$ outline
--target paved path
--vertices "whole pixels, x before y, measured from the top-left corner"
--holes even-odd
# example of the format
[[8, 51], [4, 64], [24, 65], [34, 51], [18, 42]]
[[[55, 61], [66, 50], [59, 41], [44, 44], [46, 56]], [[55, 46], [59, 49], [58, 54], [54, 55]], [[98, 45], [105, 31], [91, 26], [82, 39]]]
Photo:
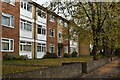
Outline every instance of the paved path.
[[99, 68], [94, 71], [87, 74], [82, 74], [84, 75], [77, 76], [77, 78], [115, 78], [113, 77], [117, 75], [118, 76], [119, 76], [120, 79], [120, 65], [118, 68], [118, 63], [120, 63], [120, 59], [118, 59], [116, 60], [111, 62]]

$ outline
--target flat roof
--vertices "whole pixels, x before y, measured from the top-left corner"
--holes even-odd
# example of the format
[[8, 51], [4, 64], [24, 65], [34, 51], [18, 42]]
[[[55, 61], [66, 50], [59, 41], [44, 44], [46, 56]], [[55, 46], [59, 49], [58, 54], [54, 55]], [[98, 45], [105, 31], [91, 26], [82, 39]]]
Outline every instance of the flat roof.
[[70, 22], [68, 20], [60, 16], [54, 12], [49, 10], [46, 8], [35, 2], [32, 1], [30, 2], [29, 3], [39, 8], [39, 9], [43, 9], [42, 10], [55, 16], [58, 17], [67, 22]]

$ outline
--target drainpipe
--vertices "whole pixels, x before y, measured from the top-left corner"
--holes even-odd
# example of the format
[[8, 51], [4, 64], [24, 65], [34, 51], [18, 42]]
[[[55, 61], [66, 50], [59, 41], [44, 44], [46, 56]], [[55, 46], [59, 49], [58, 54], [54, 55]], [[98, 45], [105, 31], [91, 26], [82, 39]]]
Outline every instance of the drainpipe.
[[34, 15], [34, 59], [36, 59], [36, 5], [35, 7], [34, 10], [35, 8]]

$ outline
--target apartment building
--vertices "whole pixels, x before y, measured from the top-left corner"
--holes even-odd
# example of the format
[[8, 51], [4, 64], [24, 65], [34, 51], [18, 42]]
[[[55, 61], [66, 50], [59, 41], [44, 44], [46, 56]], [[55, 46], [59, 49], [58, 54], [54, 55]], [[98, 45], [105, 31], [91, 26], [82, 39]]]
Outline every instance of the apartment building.
[[1, 5], [2, 10], [2, 14], [0, 20], [1, 18], [1, 23], [2, 27], [1, 25], [2, 28], [0, 30], [2, 29], [1, 33], [2, 32], [1, 34], [0, 32], [1, 38], [1, 51], [4, 56], [4, 53], [10, 53], [10, 54], [12, 53], [20, 55], [19, 54], [19, 26], [20, 14], [20, 10], [19, 6], [20, 6], [19, 0], [5, 0], [3, 1], [2, 2], [2, 7]]
[[[64, 28], [67, 26], [68, 22], [67, 20], [63, 18], [52, 12], [48, 11], [47, 18], [47, 51], [51, 53], [57, 53], [55, 54], [59, 57], [63, 57], [64, 53], [68, 53], [69, 45], [68, 47], [69, 43], [69, 40], [68, 39], [64, 39], [63, 35], [62, 37], [64, 30]], [[67, 33], [69, 32], [67, 31], [66, 31]]]
[[[33, 15], [31, 16], [34, 16], [33, 19], [34, 22], [33, 23], [34, 26], [32, 26], [36, 29], [32, 29], [32, 30], [36, 30], [33, 34], [37, 41], [35, 42], [37, 46], [35, 50], [36, 51], [32, 53], [35, 54], [37, 50], [38, 51], [40, 50], [44, 52], [42, 53], [38, 53], [37, 51], [37, 54], [41, 55], [41, 58], [47, 53], [45, 52], [56, 53], [57, 56], [59, 57], [63, 57], [64, 52], [65, 53], [69, 53], [68, 52], [69, 45], [68, 47], [69, 42], [68, 40], [64, 40], [62, 36], [63, 30], [67, 25], [68, 21], [65, 19], [59, 16], [53, 12], [48, 10], [35, 2], [32, 2], [33, 6], [32, 5], [33, 9], [32, 7], [33, 14], [32, 12]], [[35, 48], [34, 46], [32, 49]], [[40, 35], [43, 34], [45, 35]], [[39, 26], [38, 24], [39, 22]], [[36, 24], [36, 28], [35, 27]]]
[[30, 58], [43, 58], [43, 57], [46, 53], [47, 52], [54, 53], [59, 57], [63, 57], [64, 53], [71, 53], [74, 51], [79, 52], [80, 49], [78, 48], [77, 35], [73, 35], [75, 36], [69, 40], [69, 39], [64, 37], [63, 35], [66, 34], [66, 35], [70, 35], [68, 25], [69, 27], [69, 21], [68, 21], [60, 16], [44, 7], [39, 4], [39, 0], [33, 0], [32, 2], [28, 2], [23, 0], [4, 0], [4, 2], [2, 2], [2, 14], [1, 19], [2, 29], [2, 33], [0, 33], [2, 46], [1, 45], [1, 49], [2, 53], [14, 53], [20, 55], [26, 55]]
[[20, 55], [26, 55], [30, 58], [41, 58], [45, 55], [46, 51], [46, 15], [45, 10], [44, 12], [41, 8], [39, 9], [33, 5], [30, 4], [26, 1], [21, 0], [20, 3]]

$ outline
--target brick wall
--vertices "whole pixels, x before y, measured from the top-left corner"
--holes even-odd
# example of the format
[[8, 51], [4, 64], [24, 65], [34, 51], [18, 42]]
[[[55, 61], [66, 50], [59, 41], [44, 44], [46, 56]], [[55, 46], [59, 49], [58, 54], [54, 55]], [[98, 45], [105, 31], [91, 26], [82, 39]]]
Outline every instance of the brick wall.
[[[4, 2], [2, 2], [2, 12], [10, 14], [14, 16], [14, 28], [10, 28], [8, 27], [2, 26], [2, 37], [5, 38], [10, 38], [14, 39], [14, 52], [11, 53], [19, 54], [19, 29], [20, 15], [20, 5], [19, 0], [16, 1], [18, 2], [15, 2], [15, 5], [12, 5], [8, 3]], [[3, 53], [5, 53], [4, 51]]]
[[[51, 14], [47, 14], [47, 27], [46, 25], [47, 29], [47, 51], [51, 50], [49, 48], [50, 43], [51, 44], [54, 44], [55, 46], [55, 53], [57, 53], [57, 20], [56, 16], [54, 22], [49, 21], [49, 15]], [[54, 29], [55, 31], [55, 37], [51, 37], [49, 36], [50, 30], [50, 29]]]

